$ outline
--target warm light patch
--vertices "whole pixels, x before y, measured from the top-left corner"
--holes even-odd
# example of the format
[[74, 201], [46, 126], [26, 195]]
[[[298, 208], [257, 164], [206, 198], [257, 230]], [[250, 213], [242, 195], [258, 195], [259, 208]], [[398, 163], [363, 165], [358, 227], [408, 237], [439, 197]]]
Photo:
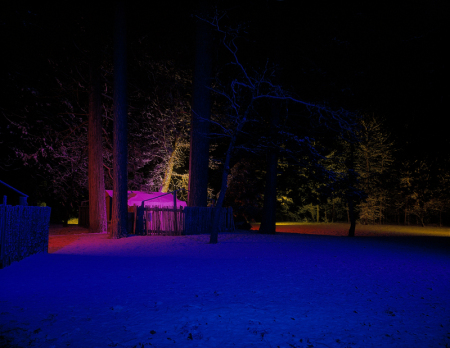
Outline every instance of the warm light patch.
[[73, 225], [78, 225], [78, 218], [71, 218], [68, 220], [68, 224]]
[[[422, 236], [445, 237], [450, 237], [450, 227], [440, 227], [428, 226], [424, 227], [418, 226], [388, 225], [366, 225], [356, 224], [356, 236], [369, 236], [373, 237], [380, 236]], [[276, 222], [276, 232], [292, 233], [321, 235], [340, 236], [347, 236], [349, 227], [349, 223], [312, 223], [290, 222]], [[259, 230], [259, 223], [252, 223], [252, 230]]]

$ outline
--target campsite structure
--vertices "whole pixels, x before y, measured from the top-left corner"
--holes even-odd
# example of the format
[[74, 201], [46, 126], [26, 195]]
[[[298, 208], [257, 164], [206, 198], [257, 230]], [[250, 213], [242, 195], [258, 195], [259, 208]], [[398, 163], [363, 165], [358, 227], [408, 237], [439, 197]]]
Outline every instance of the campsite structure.
[[[141, 191], [128, 191], [128, 207], [140, 206], [143, 202], [145, 207], [158, 208], [171, 208], [173, 209], [175, 205], [178, 210], [187, 206], [186, 202], [177, 199], [175, 201], [172, 193], [154, 192], [148, 193]], [[112, 204], [113, 190], [106, 190], [106, 198], [107, 220], [110, 221], [112, 213]]]
[[[143, 235], [151, 234], [160, 235], [179, 235], [183, 229], [184, 223], [182, 209], [187, 206], [186, 202], [176, 199], [176, 192], [167, 193], [157, 192], [146, 193], [141, 191], [128, 191], [128, 231], [134, 234]], [[112, 204], [113, 190], [106, 190], [107, 203], [106, 201], [108, 228], [111, 226], [112, 208]]]
[[[211, 222], [213, 209], [212, 207], [187, 207], [186, 202], [176, 198], [176, 192], [155, 192], [147, 193], [140, 191], [128, 191], [128, 233], [139, 235], [168, 235], [197, 234], [208, 233]], [[220, 231], [230, 230], [234, 230], [233, 212], [231, 208], [223, 208]], [[109, 231], [111, 224], [113, 190], [106, 190], [105, 193], [108, 227]], [[89, 227], [89, 211], [88, 206], [80, 206], [79, 225]]]

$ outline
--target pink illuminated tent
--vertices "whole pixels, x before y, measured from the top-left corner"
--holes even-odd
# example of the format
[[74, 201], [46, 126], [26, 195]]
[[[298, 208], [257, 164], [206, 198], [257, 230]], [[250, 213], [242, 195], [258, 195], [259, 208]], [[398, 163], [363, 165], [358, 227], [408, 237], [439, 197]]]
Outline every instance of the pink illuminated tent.
[[[173, 195], [160, 192], [147, 193], [140, 191], [128, 191], [128, 206], [133, 206], [135, 205], [140, 206], [143, 200], [145, 206], [150, 207], [162, 207], [173, 208], [174, 202]], [[113, 197], [113, 190], [106, 190], [107, 206], [108, 207], [110, 199], [108, 199]], [[187, 206], [186, 202], [177, 199], [177, 208], [183, 207], [183, 208]]]
[[[140, 206], [143, 200], [146, 207], [171, 208], [173, 209], [174, 203], [173, 194], [169, 194], [158, 192], [147, 193], [140, 191], [128, 191], [128, 212], [133, 212], [133, 205]], [[106, 190], [106, 200], [107, 222], [111, 221], [112, 215], [112, 204], [113, 190]], [[177, 199], [177, 208], [183, 207], [184, 208], [187, 206], [186, 202]]]
[[[136, 212], [134, 206], [141, 206], [143, 200], [145, 207], [174, 209], [174, 199], [173, 194], [169, 193], [157, 192], [147, 193], [140, 191], [128, 191], [128, 213]], [[112, 211], [112, 204], [113, 190], [106, 190], [106, 203], [108, 227], [108, 232], [111, 225]], [[167, 222], [158, 215], [154, 218], [161, 219], [158, 223], [159, 228], [165, 228], [170, 230], [170, 227], [166, 226]], [[177, 209], [184, 208], [187, 206], [186, 202], [176, 199], [176, 205]], [[129, 227], [129, 231], [134, 231], [135, 231], [136, 221], [136, 217], [134, 214], [134, 222]], [[147, 228], [152, 228], [154, 221], [149, 217]], [[136, 232], [129, 232], [134, 233]]]

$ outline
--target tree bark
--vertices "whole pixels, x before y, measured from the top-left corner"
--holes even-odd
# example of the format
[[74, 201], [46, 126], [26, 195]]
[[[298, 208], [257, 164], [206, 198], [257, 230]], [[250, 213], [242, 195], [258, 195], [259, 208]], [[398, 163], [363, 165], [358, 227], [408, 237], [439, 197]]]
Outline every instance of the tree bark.
[[[191, 121], [190, 155], [189, 168], [189, 182], [188, 205], [191, 206], [207, 207], [207, 190], [208, 178], [209, 156], [209, 124], [211, 108], [210, 91], [212, 62], [211, 51], [212, 37], [210, 28], [208, 24], [198, 20], [197, 22], [196, 45], [196, 52], [193, 85], [193, 95]], [[201, 1], [200, 10], [204, 11], [206, 7], [206, 1]]]
[[[262, 220], [259, 230], [260, 233], [269, 234], [276, 234], [276, 204], [277, 200], [276, 196], [277, 192], [277, 180], [278, 154], [279, 151], [277, 147], [268, 148], [267, 157], [267, 164], [266, 181], [264, 195]], [[272, 102], [271, 109], [270, 130], [272, 140], [276, 143], [276, 131], [279, 121], [281, 104], [277, 102]]]
[[112, 230], [111, 238], [116, 239], [127, 235], [127, 220], [128, 216], [127, 193], [127, 112], [126, 63], [126, 34], [125, 11], [125, 6], [123, 1], [118, 1], [116, 6], [115, 21], [114, 46], [114, 109], [113, 142], [113, 195]]
[[[102, 113], [100, 83], [100, 70], [98, 53], [98, 49], [94, 43], [91, 51], [90, 72], [89, 114], [88, 133], [88, 176], [89, 198], [89, 233], [101, 233], [107, 231], [106, 205], [105, 198], [105, 191], [103, 165], [102, 144]], [[97, 35], [94, 31], [91, 35]]]

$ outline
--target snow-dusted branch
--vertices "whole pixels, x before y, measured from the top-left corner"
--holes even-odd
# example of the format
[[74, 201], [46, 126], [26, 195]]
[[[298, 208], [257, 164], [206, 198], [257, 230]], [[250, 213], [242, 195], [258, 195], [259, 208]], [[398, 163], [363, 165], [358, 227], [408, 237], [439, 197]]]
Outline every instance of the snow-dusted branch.
[[[277, 67], [269, 65], [269, 61], [259, 70], [247, 68], [244, 63], [239, 57], [237, 41], [242, 32], [240, 28], [236, 29], [225, 28], [219, 23], [225, 15], [216, 13], [210, 18], [195, 17], [212, 26], [221, 39], [224, 48], [231, 56], [231, 61], [220, 70], [216, 77], [214, 86], [210, 89], [216, 95], [219, 112], [210, 120], [203, 120], [210, 122], [214, 129], [210, 135], [227, 137], [229, 141], [223, 163], [222, 185], [217, 205], [220, 208], [225, 196], [230, 161], [233, 154], [237, 149], [253, 153], [265, 151], [270, 148], [278, 148], [286, 157], [290, 157], [297, 161], [305, 152], [317, 163], [325, 158], [316, 147], [314, 139], [307, 136], [300, 136], [280, 125], [266, 125], [266, 119], [260, 116], [265, 113], [263, 101], [268, 101], [268, 105], [275, 103], [279, 109], [281, 100], [286, 103], [286, 111], [288, 104], [300, 105], [306, 108], [310, 114], [306, 117], [339, 134], [351, 134], [356, 123], [353, 114], [344, 109], [334, 110], [326, 106], [305, 101], [288, 92], [283, 86], [274, 82]], [[218, 215], [215, 219], [211, 233], [211, 243], [217, 242]], [[262, 130], [256, 143], [248, 141], [252, 136], [256, 137], [258, 130]], [[257, 124], [257, 126], [249, 130], [248, 123]]]
[[234, 59], [232, 63], [238, 66], [244, 75], [248, 85], [253, 86], [253, 80], [247, 73], [246, 69], [244, 68], [237, 55], [238, 47], [235, 41], [239, 36], [238, 30], [223, 29], [219, 24], [220, 20], [225, 16], [225, 13], [219, 15], [216, 10], [215, 16], [210, 19], [203, 18], [198, 16], [196, 18], [209, 24], [219, 33], [223, 35], [222, 42], [225, 48], [230, 52]]

